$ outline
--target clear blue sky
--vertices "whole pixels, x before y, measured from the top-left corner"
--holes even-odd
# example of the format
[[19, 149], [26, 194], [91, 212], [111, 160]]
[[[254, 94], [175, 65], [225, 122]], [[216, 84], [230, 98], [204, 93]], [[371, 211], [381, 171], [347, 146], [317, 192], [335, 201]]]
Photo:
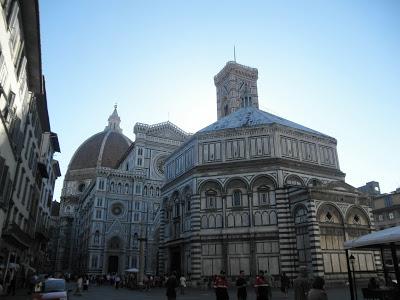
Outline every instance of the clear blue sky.
[[[371, 180], [380, 181], [382, 192], [389, 192], [400, 186], [400, 124], [400, 1], [183, 1], [140, 1], [70, 0], [66, 1], [40, 0], [40, 8], [43, 69], [47, 80], [47, 90], [52, 130], [58, 133], [62, 152], [56, 156], [65, 175], [69, 161], [77, 147], [88, 137], [102, 130], [117, 101], [124, 133], [133, 140], [134, 122], [155, 123], [169, 120], [189, 132], [195, 132], [216, 120], [216, 94], [213, 77], [233, 56], [233, 45], [236, 44], [237, 62], [259, 69], [259, 96], [260, 108], [332, 136], [338, 140], [338, 151], [341, 170], [347, 174], [346, 181], [351, 185], [360, 186]], [[59, 199], [63, 177], [56, 184], [55, 198]]]

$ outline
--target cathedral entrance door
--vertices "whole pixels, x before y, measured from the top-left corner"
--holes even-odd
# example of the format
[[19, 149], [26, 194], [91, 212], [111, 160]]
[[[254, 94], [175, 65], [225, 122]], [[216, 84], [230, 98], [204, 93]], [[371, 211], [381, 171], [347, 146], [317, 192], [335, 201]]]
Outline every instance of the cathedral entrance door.
[[171, 271], [176, 271], [178, 274], [179, 275], [181, 271], [181, 257], [180, 248], [173, 248], [170, 253], [171, 253], [170, 267]]
[[114, 255], [113, 256], [109, 256], [108, 261], [108, 273], [118, 273], [118, 267], [119, 257]]

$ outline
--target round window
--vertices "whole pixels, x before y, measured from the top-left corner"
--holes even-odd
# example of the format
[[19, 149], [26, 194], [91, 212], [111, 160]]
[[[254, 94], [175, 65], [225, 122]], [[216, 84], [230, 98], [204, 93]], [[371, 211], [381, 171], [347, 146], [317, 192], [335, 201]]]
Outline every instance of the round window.
[[118, 216], [122, 214], [123, 210], [123, 206], [121, 204], [117, 203], [115, 204], [113, 204], [111, 208], [111, 211], [113, 215]]

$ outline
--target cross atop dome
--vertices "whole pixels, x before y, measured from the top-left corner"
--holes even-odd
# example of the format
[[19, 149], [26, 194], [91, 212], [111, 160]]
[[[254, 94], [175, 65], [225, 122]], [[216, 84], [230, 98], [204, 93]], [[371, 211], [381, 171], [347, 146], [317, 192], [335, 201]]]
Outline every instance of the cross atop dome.
[[108, 131], [116, 131], [120, 133], [122, 133], [122, 129], [120, 128], [120, 124], [121, 120], [118, 114], [117, 109], [117, 104], [115, 104], [114, 107], [113, 113], [109, 116], [108, 121], [108, 126], [106, 126], [105, 130]]

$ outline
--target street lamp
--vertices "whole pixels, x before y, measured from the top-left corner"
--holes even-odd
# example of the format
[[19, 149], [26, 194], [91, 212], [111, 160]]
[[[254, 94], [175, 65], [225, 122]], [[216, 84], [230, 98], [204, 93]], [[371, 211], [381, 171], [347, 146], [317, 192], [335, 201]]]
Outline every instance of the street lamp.
[[355, 299], [358, 300], [357, 290], [355, 274], [355, 269], [354, 265], [355, 261], [355, 258], [352, 253], [351, 256], [350, 255], [349, 260], [352, 266], [353, 279], [355, 295]]

